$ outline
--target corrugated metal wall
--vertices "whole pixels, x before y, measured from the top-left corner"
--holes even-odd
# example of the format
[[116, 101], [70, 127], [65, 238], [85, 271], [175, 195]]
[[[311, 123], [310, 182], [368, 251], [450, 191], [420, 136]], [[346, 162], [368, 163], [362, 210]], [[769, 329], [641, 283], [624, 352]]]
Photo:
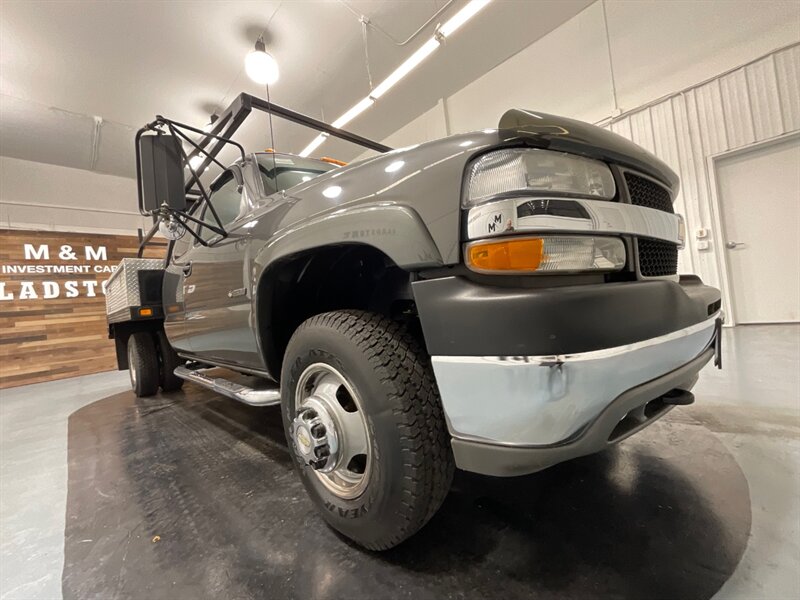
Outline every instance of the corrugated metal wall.
[[[651, 151], [665, 161], [680, 175], [682, 188], [675, 202], [676, 211], [684, 215], [687, 223], [687, 250], [680, 253], [680, 273], [697, 273], [710, 285], [719, 286], [722, 280], [716, 254], [720, 249], [716, 247], [711, 195], [711, 179], [707, 157], [800, 130], [800, 43], [781, 50], [704, 83], [623, 115], [604, 126]], [[709, 250], [698, 250], [695, 233], [698, 228], [712, 229]]]

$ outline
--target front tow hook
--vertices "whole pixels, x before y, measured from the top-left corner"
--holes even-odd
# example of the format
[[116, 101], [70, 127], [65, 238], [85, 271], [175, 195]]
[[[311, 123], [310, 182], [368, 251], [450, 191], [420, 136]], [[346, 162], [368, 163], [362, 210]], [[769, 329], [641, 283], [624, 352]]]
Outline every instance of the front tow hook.
[[694, 393], [676, 388], [665, 393], [661, 398], [661, 399], [664, 404], [678, 406], [685, 406], [694, 403], [695, 399]]

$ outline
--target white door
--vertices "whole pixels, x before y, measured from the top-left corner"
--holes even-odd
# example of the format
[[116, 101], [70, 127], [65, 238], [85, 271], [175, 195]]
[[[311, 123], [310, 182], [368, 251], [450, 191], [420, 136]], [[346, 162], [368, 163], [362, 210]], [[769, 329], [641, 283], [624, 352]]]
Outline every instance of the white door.
[[758, 323], [797, 322], [800, 318], [800, 137], [796, 136], [790, 139], [758, 147], [752, 150], [721, 158], [716, 161], [716, 173], [723, 226], [723, 247], [720, 251], [726, 252], [734, 316], [737, 323]]

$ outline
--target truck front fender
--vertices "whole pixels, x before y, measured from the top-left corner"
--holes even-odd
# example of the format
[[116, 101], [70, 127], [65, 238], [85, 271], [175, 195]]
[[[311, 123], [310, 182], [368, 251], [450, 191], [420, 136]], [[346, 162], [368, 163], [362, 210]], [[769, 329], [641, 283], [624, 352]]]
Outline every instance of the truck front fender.
[[376, 204], [347, 208], [342, 208], [302, 221], [276, 233], [257, 254], [255, 261], [254, 283], [258, 282], [264, 270], [281, 259], [320, 247], [348, 244], [362, 244], [374, 247], [390, 258], [397, 266], [409, 271], [424, 268], [438, 267], [443, 264], [442, 258], [428, 230], [416, 211], [406, 206], [394, 204]]
[[[283, 352], [294, 327], [310, 314], [297, 315], [283, 314], [286, 310], [275, 306], [279, 302], [275, 285], [280, 278], [283, 267], [290, 269], [305, 257], [320, 253], [329, 253], [338, 249], [345, 253], [348, 247], [363, 246], [375, 255], [381, 255], [405, 271], [441, 266], [443, 262], [435, 243], [420, 217], [414, 210], [406, 206], [391, 204], [381, 204], [339, 209], [304, 220], [288, 228], [276, 232], [255, 255], [252, 268], [252, 311], [260, 353], [269, 372], [275, 380], [279, 378]], [[341, 282], [341, 286], [349, 286], [348, 282]]]

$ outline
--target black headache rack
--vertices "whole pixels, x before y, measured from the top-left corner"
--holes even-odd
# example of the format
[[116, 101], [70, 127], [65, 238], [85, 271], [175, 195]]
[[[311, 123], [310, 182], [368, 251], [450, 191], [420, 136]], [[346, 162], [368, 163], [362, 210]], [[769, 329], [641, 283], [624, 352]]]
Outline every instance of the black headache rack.
[[[208, 132], [159, 115], [136, 133], [135, 142], [139, 210], [142, 215], [154, 217], [154, 225], [140, 242], [138, 257], [142, 256], [144, 248], [157, 232], [162, 221], [173, 227], [183, 227], [199, 244], [208, 245], [186, 222], [200, 224], [225, 238], [227, 234], [200, 178], [200, 174], [213, 162], [224, 170], [228, 168], [218, 161], [217, 156], [228, 143], [237, 148], [244, 162], [246, 150], [231, 138], [254, 109], [302, 125], [320, 132], [382, 153], [390, 151], [390, 147], [249, 94], [241, 93], [213, 124]], [[186, 196], [192, 196], [198, 201], [205, 202], [217, 224], [212, 225], [186, 213]], [[147, 179], [143, 178], [143, 161], [151, 171], [160, 164], [180, 165], [179, 171], [174, 168]], [[144, 197], [160, 196], [158, 206], [147, 208]], [[203, 135], [199, 141], [192, 140], [186, 132]], [[183, 165], [189, 166], [189, 177], [183, 179]], [[187, 155], [181, 142], [187, 142], [192, 149]], [[201, 156], [201, 161], [193, 167], [190, 160]]]

